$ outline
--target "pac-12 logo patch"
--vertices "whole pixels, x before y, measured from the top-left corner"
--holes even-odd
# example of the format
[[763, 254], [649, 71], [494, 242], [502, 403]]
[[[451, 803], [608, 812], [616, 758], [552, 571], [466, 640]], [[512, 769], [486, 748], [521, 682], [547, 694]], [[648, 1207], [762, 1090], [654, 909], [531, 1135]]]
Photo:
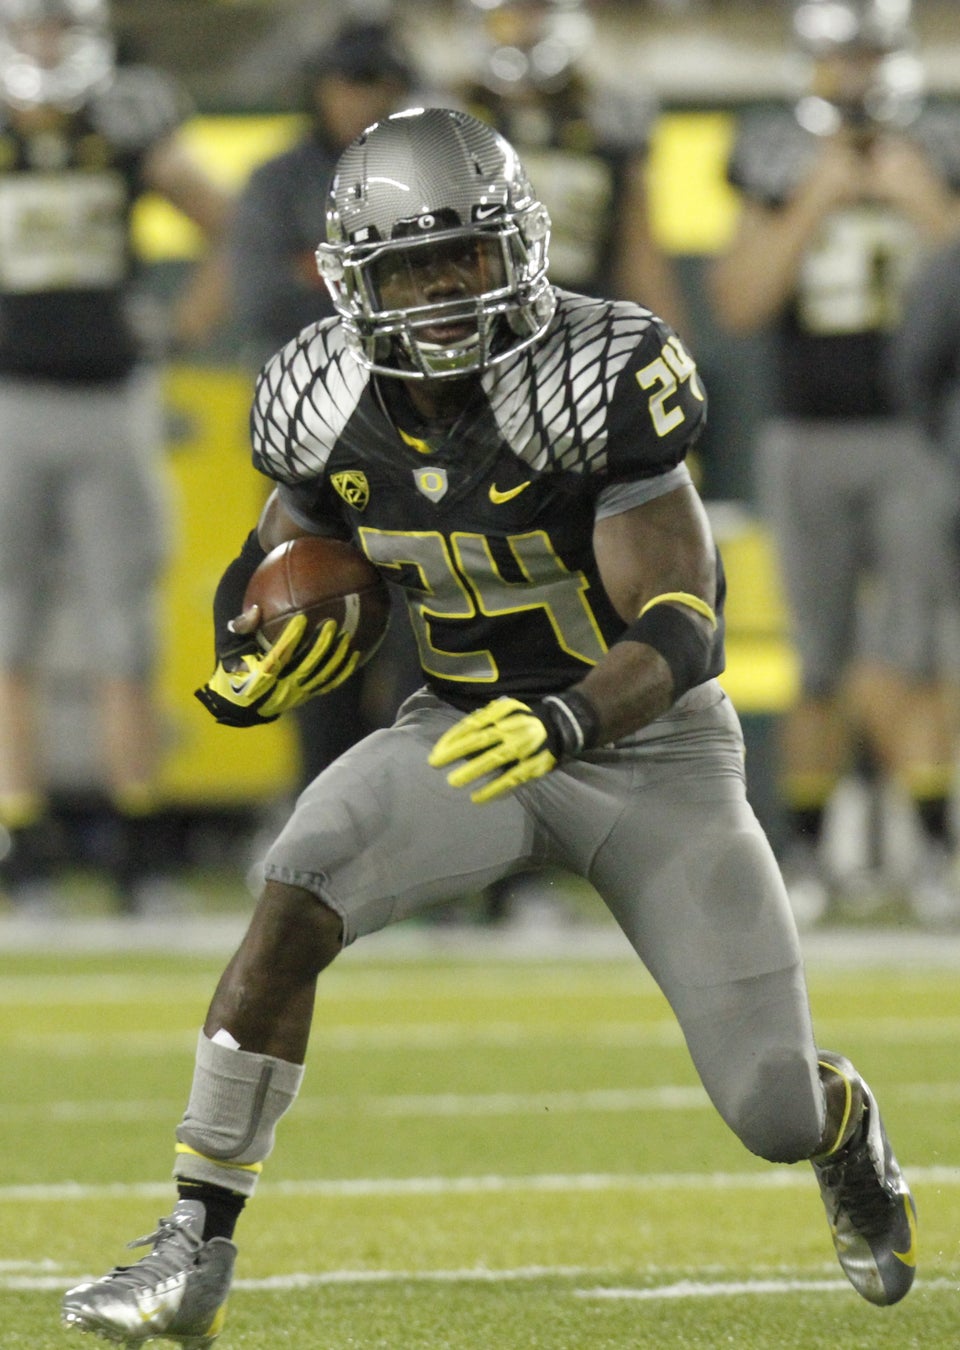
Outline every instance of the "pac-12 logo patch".
[[369, 484], [364, 471], [345, 471], [331, 475], [331, 483], [335, 490], [347, 504], [357, 511], [364, 511], [369, 501], [370, 493]]

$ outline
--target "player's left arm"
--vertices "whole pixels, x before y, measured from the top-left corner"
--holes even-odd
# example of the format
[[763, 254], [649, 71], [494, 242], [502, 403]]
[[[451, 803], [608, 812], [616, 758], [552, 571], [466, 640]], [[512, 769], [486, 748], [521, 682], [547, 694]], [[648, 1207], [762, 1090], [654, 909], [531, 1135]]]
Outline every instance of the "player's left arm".
[[598, 520], [593, 544], [604, 587], [627, 628], [575, 690], [589, 701], [597, 716], [596, 743], [604, 744], [643, 727], [667, 711], [678, 698], [710, 675], [717, 626], [717, 553], [703, 503], [692, 485], [686, 485], [633, 509]]
[[953, 237], [960, 228], [960, 199], [944, 168], [919, 145], [903, 135], [879, 135], [866, 153], [864, 170], [867, 186], [874, 199], [887, 204], [913, 223], [926, 242], [935, 246]]

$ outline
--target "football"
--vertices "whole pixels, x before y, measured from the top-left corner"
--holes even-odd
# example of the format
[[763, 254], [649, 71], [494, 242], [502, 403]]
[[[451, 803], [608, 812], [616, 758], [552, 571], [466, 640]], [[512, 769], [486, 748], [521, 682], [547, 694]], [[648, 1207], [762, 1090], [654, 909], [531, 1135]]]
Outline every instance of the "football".
[[361, 652], [361, 665], [373, 655], [385, 634], [390, 612], [389, 590], [377, 570], [356, 547], [342, 540], [318, 536], [305, 536], [283, 543], [269, 553], [255, 571], [245, 591], [244, 608], [256, 603], [262, 615], [256, 636], [265, 649], [277, 639], [289, 619], [302, 613], [309, 619], [303, 641], [309, 643], [326, 620], [333, 618], [341, 629], [351, 634], [352, 647]]

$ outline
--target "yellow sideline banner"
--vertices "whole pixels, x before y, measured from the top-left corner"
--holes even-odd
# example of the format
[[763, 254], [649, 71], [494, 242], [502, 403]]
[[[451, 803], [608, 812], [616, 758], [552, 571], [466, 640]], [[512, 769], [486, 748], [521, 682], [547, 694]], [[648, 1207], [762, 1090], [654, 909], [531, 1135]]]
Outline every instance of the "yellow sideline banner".
[[727, 668], [720, 680], [741, 715], [783, 713], [795, 702], [799, 688], [799, 674], [796, 654], [788, 634], [787, 612], [775, 549], [768, 529], [756, 519], [748, 519], [730, 533], [717, 532], [728, 584], [726, 611], [726, 638]]
[[162, 643], [157, 692], [163, 712], [165, 739], [161, 788], [167, 800], [227, 804], [254, 801], [290, 790], [296, 778], [297, 752], [292, 720], [285, 718], [261, 728], [238, 729], [219, 726], [192, 695], [213, 669], [212, 600], [218, 580], [258, 517], [266, 493], [265, 482], [250, 468], [247, 424], [253, 382], [249, 374], [209, 367], [175, 366], [166, 376], [167, 409], [171, 433], [166, 465], [174, 534], [172, 552], [160, 594]]

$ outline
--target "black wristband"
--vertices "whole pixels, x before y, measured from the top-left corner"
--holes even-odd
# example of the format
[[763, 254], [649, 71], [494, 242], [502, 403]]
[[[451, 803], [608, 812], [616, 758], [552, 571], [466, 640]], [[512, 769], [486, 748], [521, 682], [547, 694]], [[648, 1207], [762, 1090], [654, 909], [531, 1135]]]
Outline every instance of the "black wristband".
[[589, 699], [577, 690], [570, 689], [558, 694], [547, 695], [531, 709], [544, 720], [548, 730], [548, 742], [551, 752], [559, 759], [574, 757], [597, 746], [599, 731], [599, 717]]
[[712, 638], [697, 621], [691, 612], [669, 603], [655, 604], [623, 632], [617, 642], [632, 641], [652, 646], [663, 657], [671, 671], [675, 699], [709, 677], [711, 670]]
[[256, 528], [250, 532], [244, 543], [238, 557], [228, 565], [216, 589], [213, 604], [215, 655], [216, 661], [245, 652], [256, 650], [256, 641], [249, 636], [239, 637], [228, 628], [229, 621], [242, 612], [244, 597], [248, 583], [266, 554], [260, 543]]

